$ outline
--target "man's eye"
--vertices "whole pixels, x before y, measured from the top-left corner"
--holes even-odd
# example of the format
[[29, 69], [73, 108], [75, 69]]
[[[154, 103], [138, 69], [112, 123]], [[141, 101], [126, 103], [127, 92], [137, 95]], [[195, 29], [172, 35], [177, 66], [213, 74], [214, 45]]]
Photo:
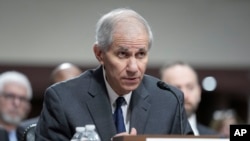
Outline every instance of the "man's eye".
[[191, 91], [193, 90], [195, 86], [191, 85], [188, 85], [187, 88], [190, 92]]
[[138, 58], [144, 58], [146, 56], [146, 52], [139, 52], [137, 55]]
[[123, 58], [127, 56], [127, 53], [125, 52], [119, 52], [118, 55], [118, 57]]

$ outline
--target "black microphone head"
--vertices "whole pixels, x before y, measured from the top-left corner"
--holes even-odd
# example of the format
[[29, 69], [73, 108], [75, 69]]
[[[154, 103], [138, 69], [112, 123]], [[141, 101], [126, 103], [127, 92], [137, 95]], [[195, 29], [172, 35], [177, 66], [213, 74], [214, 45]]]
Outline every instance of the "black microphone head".
[[158, 81], [157, 84], [158, 87], [165, 90], [170, 90], [169, 86], [164, 82], [162, 81]]

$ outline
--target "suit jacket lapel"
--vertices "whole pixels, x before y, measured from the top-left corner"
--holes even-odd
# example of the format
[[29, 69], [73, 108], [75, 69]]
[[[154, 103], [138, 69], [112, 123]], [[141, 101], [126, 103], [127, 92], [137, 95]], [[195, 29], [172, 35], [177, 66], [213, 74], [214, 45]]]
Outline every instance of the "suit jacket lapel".
[[141, 85], [134, 91], [133, 92], [130, 105], [131, 116], [130, 123], [130, 128], [134, 127], [135, 128], [136, 128], [138, 134], [140, 134], [144, 133], [144, 131], [145, 127], [149, 112], [151, 104], [147, 101], [149, 101], [149, 94], [147, 90], [145, 88], [142, 82]]
[[98, 132], [99, 132], [99, 134], [103, 140], [110, 140], [110, 137], [114, 136], [116, 134], [116, 130], [113, 119], [112, 114], [111, 106], [109, 100], [104, 80], [103, 79], [103, 74], [102, 69], [100, 66], [94, 73], [95, 78], [91, 80], [90, 88], [89, 89], [89, 93], [92, 98], [87, 103], [89, 110], [94, 122]]

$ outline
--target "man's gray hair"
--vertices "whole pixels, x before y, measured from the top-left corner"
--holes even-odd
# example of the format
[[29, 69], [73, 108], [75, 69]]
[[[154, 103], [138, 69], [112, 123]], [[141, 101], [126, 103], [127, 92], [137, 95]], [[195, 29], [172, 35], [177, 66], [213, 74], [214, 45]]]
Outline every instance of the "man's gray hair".
[[153, 40], [153, 35], [150, 27], [147, 21], [139, 14], [135, 11], [130, 9], [124, 8], [120, 8], [118, 9], [112, 10], [112, 11], [102, 16], [97, 23], [96, 28], [96, 42], [101, 49], [105, 51], [106, 51], [111, 44], [112, 44], [113, 40], [112, 38], [115, 25], [116, 25], [116, 23], [123, 19], [130, 18], [128, 17], [133, 17], [139, 21], [144, 27], [148, 34], [149, 38], [149, 49], [151, 48]]
[[30, 82], [27, 77], [27, 76], [22, 73], [15, 71], [9, 71], [2, 73], [0, 76], [0, 92], [4, 91], [3, 90], [4, 85], [9, 82], [15, 82], [21, 84], [27, 88], [27, 90], [28, 98], [31, 99], [32, 97], [32, 88]]

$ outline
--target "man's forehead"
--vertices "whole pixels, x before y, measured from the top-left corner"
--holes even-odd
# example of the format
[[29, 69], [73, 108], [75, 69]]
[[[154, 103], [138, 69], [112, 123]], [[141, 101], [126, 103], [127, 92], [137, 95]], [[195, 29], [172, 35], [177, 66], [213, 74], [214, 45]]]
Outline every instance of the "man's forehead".
[[133, 50], [144, 51], [148, 49], [148, 47], [144, 46], [119, 46], [115, 47], [117, 50], [121, 50], [126, 51]]
[[10, 90], [17, 89], [22, 90], [20, 89], [27, 91], [27, 87], [23, 84], [19, 82], [11, 81], [10, 82], [6, 82], [3, 86], [5, 86], [2, 88]]

